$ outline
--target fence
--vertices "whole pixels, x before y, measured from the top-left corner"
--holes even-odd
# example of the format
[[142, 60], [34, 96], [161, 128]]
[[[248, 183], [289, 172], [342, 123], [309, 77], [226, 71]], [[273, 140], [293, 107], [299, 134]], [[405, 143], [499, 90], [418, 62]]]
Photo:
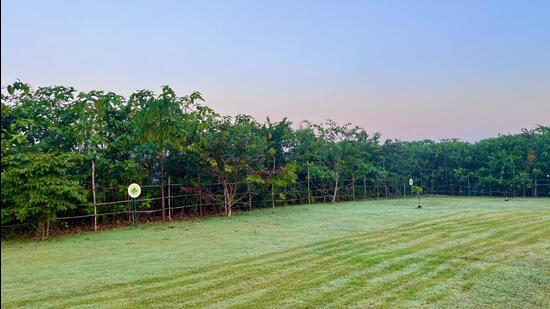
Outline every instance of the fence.
[[[236, 193], [233, 197], [235, 201], [232, 207], [238, 209], [250, 209], [254, 207], [265, 207], [281, 205], [327, 202], [334, 200], [338, 201], [377, 198], [411, 197], [412, 193], [407, 181], [371, 181], [364, 179], [339, 179], [339, 187], [335, 195], [334, 184], [329, 181], [321, 182], [312, 182], [300, 181], [295, 183], [283, 190], [277, 190], [274, 195], [269, 189], [258, 189], [246, 183], [227, 183], [231, 186], [237, 186]], [[193, 186], [187, 183], [173, 183], [167, 182], [165, 196], [167, 218], [181, 215], [191, 215], [202, 216], [208, 213], [221, 211], [226, 203], [223, 197], [223, 187], [221, 183], [216, 183], [198, 186]], [[449, 184], [439, 185], [431, 183], [427, 186], [423, 184], [425, 194], [469, 196], [507, 196], [511, 197], [524, 196], [550, 196], [550, 181], [538, 180], [535, 188], [517, 188], [492, 185], [481, 185], [469, 186], [462, 184]], [[131, 199], [125, 199], [97, 203], [96, 206], [99, 211], [96, 216], [92, 213], [71, 215], [57, 218], [62, 221], [95, 217], [112, 220], [120, 220], [122, 215], [127, 217], [128, 222], [132, 223]], [[160, 213], [160, 185], [143, 185], [142, 190], [142, 198], [138, 199], [138, 214], [145, 215], [146, 219]], [[126, 186], [103, 188], [103, 190], [116, 190], [119, 196], [126, 196]], [[77, 209], [90, 208], [91, 204], [78, 205]], [[104, 195], [105, 198], [118, 196], [112, 192]]]
[[[389, 198], [411, 197], [412, 193], [407, 179], [402, 178], [373, 181], [366, 178], [359, 179], [340, 179], [336, 193], [333, 181], [299, 181], [286, 188], [274, 191], [269, 188], [258, 188], [244, 182], [225, 184], [236, 187], [235, 193], [232, 197], [231, 208], [239, 210], [249, 210], [253, 208], [300, 204], [323, 203], [334, 201], [344, 201]], [[67, 229], [75, 226], [99, 228], [110, 224], [133, 223], [133, 211], [131, 207], [131, 201], [127, 196], [127, 185], [107, 188], [97, 187], [98, 203], [83, 204], [57, 218], [57, 223]], [[168, 219], [184, 216], [195, 216], [200, 217], [212, 213], [220, 213], [228, 203], [224, 200], [223, 187], [221, 183], [194, 185], [187, 183], [171, 183], [170, 178], [165, 188], [165, 211]], [[470, 196], [499, 196], [503, 197], [532, 196], [550, 196], [550, 180], [542, 179], [534, 182], [535, 186], [521, 188], [495, 185], [469, 185], [461, 183], [439, 185], [432, 181], [417, 184], [423, 187], [424, 194]], [[153, 220], [161, 214], [162, 210], [160, 206], [160, 185], [156, 184], [141, 185], [142, 191], [141, 197], [136, 200], [141, 221]], [[21, 226], [17, 224], [9, 226], [2, 226], [3, 228]]]

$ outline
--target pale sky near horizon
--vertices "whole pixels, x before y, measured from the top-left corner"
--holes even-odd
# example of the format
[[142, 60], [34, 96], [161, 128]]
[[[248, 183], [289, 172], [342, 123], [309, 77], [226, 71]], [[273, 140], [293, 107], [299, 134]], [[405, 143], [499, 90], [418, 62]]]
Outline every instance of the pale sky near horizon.
[[341, 123], [350, 122], [366, 128], [370, 132], [381, 131], [383, 138], [418, 139], [458, 138], [473, 141], [503, 133], [516, 133], [522, 128], [534, 128], [536, 124], [550, 125], [550, 1], [238, 1], [58, 1], [4, 0], [1, 6], [1, 82], [3, 87], [19, 78], [33, 86], [60, 85], [73, 86], [80, 90], [111, 90], [126, 96], [138, 89], [160, 90], [163, 84], [171, 85], [180, 96], [196, 90], [201, 92], [209, 105], [222, 114], [249, 114], [261, 121], [268, 116], [277, 121], [286, 116], [295, 123], [305, 119], [319, 123], [329, 118]]

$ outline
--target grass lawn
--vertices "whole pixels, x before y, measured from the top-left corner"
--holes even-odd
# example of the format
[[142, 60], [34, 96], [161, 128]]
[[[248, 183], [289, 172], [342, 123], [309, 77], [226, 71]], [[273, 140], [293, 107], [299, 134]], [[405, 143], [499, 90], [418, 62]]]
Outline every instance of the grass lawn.
[[3, 241], [1, 249], [1, 308], [24, 307], [165, 307], [317, 307], [323, 305], [329, 307], [481, 307], [550, 308], [550, 199], [516, 199], [506, 202], [501, 198], [477, 198], [431, 197], [423, 200], [424, 209], [416, 209], [413, 199], [368, 201], [283, 207], [243, 213], [231, 218], [214, 217], [203, 221], [180, 221], [167, 224], [151, 223], [135, 229], [130, 228], [60, 237], [41, 242], [27, 241]]

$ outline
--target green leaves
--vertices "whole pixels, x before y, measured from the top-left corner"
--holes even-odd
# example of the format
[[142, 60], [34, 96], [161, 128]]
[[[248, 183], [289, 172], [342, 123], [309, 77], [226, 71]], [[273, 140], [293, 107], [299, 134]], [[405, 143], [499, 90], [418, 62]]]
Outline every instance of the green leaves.
[[23, 153], [2, 158], [3, 169], [1, 174], [2, 186], [2, 204], [1, 217], [2, 223], [11, 222], [15, 220], [22, 221], [30, 219], [54, 219], [58, 213], [75, 208], [75, 204], [86, 202], [87, 192], [79, 183], [73, 172], [76, 165], [83, 157], [70, 153], [39, 153]]
[[[1, 132], [2, 170], [2, 220], [36, 220], [62, 213], [72, 213], [75, 202], [86, 201], [85, 191], [90, 191], [91, 159], [95, 163], [98, 187], [118, 187], [117, 192], [97, 192], [99, 200], [118, 199], [126, 196], [125, 189], [130, 182], [154, 183], [161, 179], [161, 165], [173, 179], [191, 185], [221, 183], [210, 194], [230, 208], [240, 202], [239, 197], [253, 189], [257, 200], [268, 201], [298, 196], [308, 182], [313, 190], [323, 190], [324, 194], [348, 190], [351, 180], [363, 179], [367, 191], [384, 190], [388, 196], [402, 194], [407, 180], [412, 176], [424, 192], [465, 194], [465, 187], [480, 194], [501, 193], [520, 189], [535, 196], [538, 180], [539, 195], [546, 195], [548, 191], [546, 175], [550, 174], [550, 127], [542, 126], [514, 135], [504, 135], [472, 144], [454, 139], [436, 142], [428, 140], [409, 142], [388, 139], [382, 143], [380, 133], [369, 135], [361, 128], [348, 124], [340, 125], [331, 120], [321, 125], [303, 121], [296, 130], [288, 120], [259, 122], [249, 115], [223, 116], [203, 104], [204, 98], [198, 91], [180, 98], [170, 86], [163, 86], [159, 95], [147, 90], [137, 91], [127, 99], [112, 92], [98, 91], [78, 92], [72, 87], [55, 86], [32, 89], [22, 81], [15, 81], [1, 94], [2, 104]], [[154, 196], [158, 193], [144, 192], [144, 196]], [[150, 207], [158, 207], [155, 201]]]

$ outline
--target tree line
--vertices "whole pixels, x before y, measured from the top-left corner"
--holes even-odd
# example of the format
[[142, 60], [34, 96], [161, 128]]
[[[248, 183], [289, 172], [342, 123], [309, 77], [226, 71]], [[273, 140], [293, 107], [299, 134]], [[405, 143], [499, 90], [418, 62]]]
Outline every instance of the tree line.
[[[540, 125], [532, 130], [523, 129], [519, 134], [503, 135], [471, 143], [456, 139], [415, 141], [383, 140], [379, 133], [369, 134], [361, 127], [329, 121], [319, 124], [303, 121], [297, 129], [289, 120], [260, 122], [248, 115], [226, 116], [217, 113], [206, 105], [199, 92], [180, 97], [167, 85], [158, 94], [148, 90], [137, 91], [127, 98], [112, 92], [98, 91], [80, 92], [71, 87], [57, 86], [32, 88], [27, 84], [18, 81], [3, 88], [1, 99], [1, 162], [2, 198], [1, 217], [2, 225], [25, 224], [38, 230], [46, 237], [52, 223], [61, 216], [91, 218], [96, 229], [99, 202], [126, 200], [126, 187], [133, 182], [150, 186], [152, 190], [144, 190], [145, 201], [138, 206], [143, 210], [151, 210], [164, 220], [172, 220], [167, 192], [201, 196], [193, 214], [223, 213], [230, 217], [236, 209], [259, 207], [274, 207], [281, 204], [326, 201], [334, 202], [343, 198], [403, 196], [409, 192], [408, 179], [412, 177], [424, 193], [462, 195], [549, 196], [550, 190], [550, 126]], [[113, 213], [127, 210], [125, 203], [113, 206]]]

